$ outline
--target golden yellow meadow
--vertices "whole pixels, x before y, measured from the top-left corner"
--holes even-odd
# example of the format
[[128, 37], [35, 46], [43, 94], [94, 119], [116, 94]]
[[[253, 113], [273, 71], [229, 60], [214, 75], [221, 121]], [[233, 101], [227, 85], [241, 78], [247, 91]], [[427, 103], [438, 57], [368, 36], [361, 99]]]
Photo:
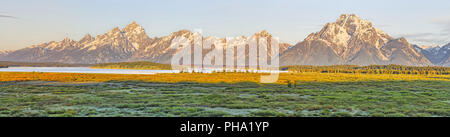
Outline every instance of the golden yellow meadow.
[[[153, 74], [149, 75], [135, 74], [98, 74], [76, 73], [50, 73], [28, 72], [0, 72], [0, 81], [48, 81], [71, 82], [96, 82], [119, 81], [134, 81], [157, 82], [165, 82], [169, 83], [186, 82], [213, 83], [218, 83], [223, 82], [227, 83], [246, 82], [252, 82], [259, 83], [261, 75], [266, 75], [268, 74], [246, 73], [213, 73], [209, 74], [201, 73], [178, 73], [174, 74], [170, 73], [166, 74]], [[450, 81], [450, 75], [423, 75], [401, 74], [358, 74], [336, 73], [320, 73], [310, 72], [308, 73], [280, 73], [277, 83], [280, 84], [287, 84], [287, 81], [298, 82], [340, 82], [363, 81], [380, 81], [403, 80], [409, 81], [418, 80], [429, 80]]]

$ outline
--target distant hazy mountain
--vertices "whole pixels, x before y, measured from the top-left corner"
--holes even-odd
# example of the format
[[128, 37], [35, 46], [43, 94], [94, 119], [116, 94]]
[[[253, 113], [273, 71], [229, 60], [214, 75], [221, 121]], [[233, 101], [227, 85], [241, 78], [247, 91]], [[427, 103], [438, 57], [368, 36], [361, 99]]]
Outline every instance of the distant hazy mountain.
[[416, 51], [412, 45], [407, 42], [404, 38], [395, 39], [378, 29], [373, 27], [371, 22], [362, 19], [355, 15], [342, 14], [336, 22], [328, 23], [318, 32], [310, 34], [306, 39], [287, 50], [281, 55], [280, 60], [282, 65], [325, 65], [348, 64], [362, 65], [381, 64], [396, 64], [421, 66], [432, 65], [431, 62], [420, 53]]
[[441, 66], [449, 66], [450, 68], [450, 43], [441, 47], [438, 46], [434, 47], [420, 47], [416, 45], [415, 44], [415, 49], [417, 50], [427, 57], [433, 64]]
[[[52, 62], [73, 63], [90, 64], [116, 62], [135, 61], [149, 61], [159, 63], [170, 63], [172, 56], [179, 50], [170, 48], [171, 41], [178, 36], [183, 36], [190, 39], [192, 41], [195, 34], [193, 32], [186, 30], [181, 30], [160, 38], [149, 38], [142, 27], [134, 22], [121, 29], [117, 27], [104, 34], [94, 37], [87, 35], [77, 42], [68, 38], [58, 42], [54, 41], [21, 49], [14, 51], [5, 52], [0, 52], [0, 60], [3, 61], [39, 62]], [[265, 31], [261, 31], [252, 35], [259, 38], [261, 36], [270, 36], [272, 35]], [[280, 43], [280, 52], [285, 50], [291, 45], [284, 43]], [[212, 37], [205, 37], [205, 39], [214, 38]], [[240, 37], [243, 39], [248, 39], [245, 37]]]

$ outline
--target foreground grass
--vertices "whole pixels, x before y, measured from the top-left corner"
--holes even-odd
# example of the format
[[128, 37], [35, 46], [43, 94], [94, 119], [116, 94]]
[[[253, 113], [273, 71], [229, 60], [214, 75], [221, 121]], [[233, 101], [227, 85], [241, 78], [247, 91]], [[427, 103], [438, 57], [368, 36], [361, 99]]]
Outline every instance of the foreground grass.
[[447, 76], [419, 76], [411, 75], [407, 76], [369, 75], [319, 74], [310, 73], [296, 74], [281, 74], [278, 83], [270, 84], [262, 84], [257, 82], [260, 74], [229, 73], [225, 74], [184, 74], [130, 75], [94, 74], [41, 73], [0, 73], [0, 102], [0, 116], [157, 116], [187, 116], [191, 117], [204, 116], [332, 116], [439, 116], [450, 117], [450, 82]]

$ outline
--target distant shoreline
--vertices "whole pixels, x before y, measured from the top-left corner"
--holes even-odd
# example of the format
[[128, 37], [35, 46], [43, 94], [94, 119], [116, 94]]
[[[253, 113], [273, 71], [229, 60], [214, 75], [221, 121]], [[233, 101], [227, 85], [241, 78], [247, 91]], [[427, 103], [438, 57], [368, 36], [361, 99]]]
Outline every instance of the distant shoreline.
[[128, 62], [110, 63], [96, 64], [88, 67], [91, 67], [89, 68], [102, 69], [126, 69], [145, 70], [172, 70], [172, 69], [171, 65], [167, 64], [163, 64], [145, 61], [141, 61], [137, 62]]
[[22, 62], [4, 61], [0, 61], [0, 69], [1, 68], [2, 68], [1, 66], [14, 67], [86, 67], [93, 66], [90, 64], [67, 64], [63, 63], [49, 62]]

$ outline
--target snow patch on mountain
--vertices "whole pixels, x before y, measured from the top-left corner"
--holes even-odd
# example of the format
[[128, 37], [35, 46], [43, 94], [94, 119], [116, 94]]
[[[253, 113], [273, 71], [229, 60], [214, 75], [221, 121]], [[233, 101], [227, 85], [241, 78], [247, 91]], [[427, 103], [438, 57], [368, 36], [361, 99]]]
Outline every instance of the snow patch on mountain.
[[328, 23], [323, 27], [321, 31], [311, 34], [304, 40], [308, 41], [315, 40], [321, 40], [326, 42], [334, 51], [338, 55], [345, 58], [350, 58], [349, 54], [352, 54], [353, 50], [357, 50], [354, 45], [356, 40], [374, 45], [378, 49], [379, 49], [390, 40], [394, 39], [388, 35], [384, 32], [380, 30], [373, 27], [371, 22], [367, 20], [362, 20], [359, 16], [352, 14], [343, 14], [334, 22]]
[[[289, 48], [281, 58], [287, 60], [284, 64], [301, 65], [332, 64], [332, 65], [343, 64], [368, 65], [373, 64], [389, 64], [422, 65], [430, 65], [431, 63], [420, 53], [403, 38], [395, 39], [390, 36], [381, 30], [374, 27], [370, 21], [361, 19], [359, 16], [352, 14], [342, 14], [335, 22], [327, 23], [325, 25], [319, 32], [311, 33], [304, 41], [299, 43], [292, 48]], [[328, 49], [323, 46], [327, 46], [332, 49], [331, 52], [338, 56], [338, 59], [331, 59], [335, 55], [322, 55], [325, 54], [330, 54]], [[303, 57], [298, 59], [291, 59], [297, 57]], [[305, 54], [310, 56], [301, 55], [299, 54]], [[319, 49], [312, 49], [310, 48], [321, 48]]]

